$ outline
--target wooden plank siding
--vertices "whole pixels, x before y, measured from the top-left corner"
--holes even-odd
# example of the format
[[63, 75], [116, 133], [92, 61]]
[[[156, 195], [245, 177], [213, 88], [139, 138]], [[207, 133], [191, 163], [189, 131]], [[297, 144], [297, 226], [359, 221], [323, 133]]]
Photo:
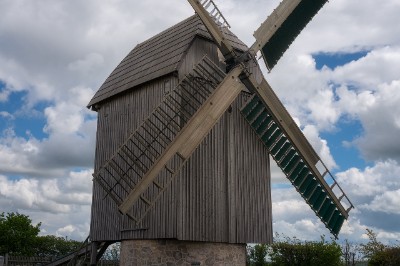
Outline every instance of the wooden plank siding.
[[[136, 224], [126, 216], [119, 213], [117, 204], [108, 197], [103, 189], [94, 181], [93, 194], [91, 228], [90, 236], [92, 241], [119, 241], [123, 239], [177, 239], [181, 240], [238, 243], [267, 243], [272, 242], [271, 192], [269, 158], [267, 151], [241, 115], [239, 109], [248, 97], [247, 92], [242, 92], [229, 110], [223, 116], [192, 155], [184, 167], [140, 224]], [[175, 71], [161, 74], [155, 71], [157, 77], [131, 89], [117, 92], [112, 91], [121, 84], [119, 77], [109, 83], [105, 93], [93, 98], [89, 105], [99, 103], [97, 137], [95, 164], [95, 169], [99, 169], [103, 164], [164, 98], [165, 93], [173, 89], [205, 54], [217, 64], [223, 65], [218, 57], [217, 47], [204, 33], [199, 34], [203, 27], [192, 27], [195, 33], [175, 66]], [[162, 43], [164, 37], [175, 38], [171, 33], [183, 26], [188, 21], [197, 24], [198, 18], [194, 16], [174, 27], [137, 46], [143, 52], [155, 42]], [[129, 65], [135, 62], [135, 53], [129, 55], [121, 63], [125, 69], [137, 67]], [[126, 70], [117, 68], [110, 77]], [[148, 79], [139, 75], [139, 79]]]
[[[178, 83], [178, 79], [173, 76], [168, 76], [157, 80], [130, 92], [117, 97], [111, 101], [104, 102], [102, 106], [98, 111], [98, 119], [95, 164], [95, 169], [99, 169], [112, 155], [131, 133], [135, 129], [140, 125], [142, 121], [146, 118], [159, 103], [163, 99], [164, 93], [175, 87]], [[116, 240], [120, 238], [120, 231], [124, 228], [121, 224], [121, 216], [115, 203], [108, 197], [103, 200], [105, 193], [103, 189], [94, 181], [92, 209], [91, 232], [96, 232], [96, 239], [107, 240]]]

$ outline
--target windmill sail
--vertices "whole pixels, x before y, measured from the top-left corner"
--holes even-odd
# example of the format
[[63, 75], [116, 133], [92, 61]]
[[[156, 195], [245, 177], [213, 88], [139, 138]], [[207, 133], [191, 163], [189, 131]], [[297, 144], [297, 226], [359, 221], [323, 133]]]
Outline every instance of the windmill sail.
[[138, 223], [154, 205], [161, 194], [167, 187], [202, 140], [208, 133], [221, 116], [235, 99], [242, 89], [243, 85], [238, 78], [243, 68], [238, 67], [227, 77], [218, 67], [205, 57], [181, 83], [164, 100], [133, 134], [129, 137], [113, 156], [94, 174], [94, 178], [104, 189], [108, 194], [119, 206], [119, 210]]
[[328, 0], [283, 0], [280, 4], [256, 31], [254, 34], [256, 41], [252, 48], [253, 52], [261, 51], [268, 70], [271, 70], [276, 64], [290, 45], [312, 19]]
[[349, 211], [353, 206], [349, 199], [336, 181], [302, 133], [264, 78], [259, 85], [251, 75], [242, 74], [241, 79], [248, 89], [255, 93], [253, 97], [241, 110], [242, 114], [267, 148], [273, 158], [293, 185], [333, 235], [337, 236], [345, 219], [347, 219]]

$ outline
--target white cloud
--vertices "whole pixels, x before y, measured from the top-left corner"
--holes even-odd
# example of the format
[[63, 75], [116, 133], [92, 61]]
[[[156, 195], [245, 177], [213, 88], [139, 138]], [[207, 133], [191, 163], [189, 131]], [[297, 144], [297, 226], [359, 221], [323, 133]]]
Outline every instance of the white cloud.
[[61, 228], [60, 228], [56, 231], [56, 235], [59, 236], [69, 236], [75, 233], [78, 229], [76, 226], [70, 224], [65, 226]]
[[[396, 161], [389, 160], [384, 162], [377, 162], [373, 167], [367, 167], [363, 170], [353, 168], [337, 174], [337, 179], [342, 186], [352, 201], [356, 209], [350, 213], [360, 221], [365, 227], [374, 228], [381, 232], [391, 232], [398, 229], [398, 225], [396, 221], [400, 220], [400, 211], [399, 207], [400, 197], [400, 180], [398, 174], [400, 171], [400, 167]], [[379, 222], [376, 218], [380, 217]]]
[[339, 108], [342, 112], [347, 114], [354, 118], [358, 118], [360, 112], [366, 112], [370, 107], [374, 105], [375, 99], [373, 92], [365, 90], [361, 92], [357, 93], [356, 91], [349, 89], [347, 86], [343, 85], [337, 89], [336, 93], [340, 100], [339, 100], [337, 104]]
[[390, 190], [395, 190], [400, 187], [400, 179], [397, 174], [400, 173], [400, 167], [397, 162], [392, 160], [388, 160], [388, 161], [376, 163], [374, 166], [365, 168], [364, 171], [354, 168], [348, 170], [337, 174], [338, 180], [345, 186], [349, 189], [354, 196], [373, 196], [379, 193], [383, 193]]
[[274, 232], [282, 233], [289, 237], [295, 236], [300, 239], [309, 240], [319, 240], [320, 235], [324, 235], [328, 236], [330, 234], [328, 230], [315, 214], [313, 210], [307, 204], [296, 190], [290, 184], [290, 188], [277, 188], [272, 190], [272, 199], [273, 221], [273, 228]]
[[2, 159], [0, 162], [0, 172], [18, 175], [23, 175], [49, 177], [58, 176], [65, 171], [65, 168], [82, 167], [90, 167], [93, 165], [94, 155], [95, 137], [96, 123], [93, 119], [85, 122], [79, 127], [79, 131], [62, 133], [58, 132], [51, 135], [47, 139], [39, 140], [31, 136], [27, 139], [15, 135], [14, 131], [10, 129], [5, 132], [0, 140], [0, 156]]
[[400, 80], [394, 81], [389, 84], [383, 84], [379, 86], [377, 91], [374, 95], [374, 103], [366, 110], [358, 114], [365, 130], [365, 134], [354, 142], [358, 145], [365, 157], [371, 160], [382, 160], [392, 158], [400, 161], [400, 140], [398, 137], [400, 133], [399, 121], [400, 113], [400, 107], [398, 104], [400, 101]]
[[76, 71], [86, 73], [95, 70], [95, 68], [99, 67], [104, 63], [104, 59], [103, 56], [97, 53], [91, 53], [89, 54], [88, 54], [82, 59], [77, 60], [73, 62], [68, 65], [68, 69], [72, 71]]
[[284, 183], [289, 184], [289, 182], [286, 176], [276, 163], [270, 155], [271, 178], [271, 180], [273, 184], [277, 183], [280, 184]]
[[296, 237], [298, 239], [309, 241], [317, 241], [321, 239], [319, 238], [323, 235], [329, 237], [329, 232], [319, 220], [315, 219], [300, 219], [302, 220], [297, 220], [292, 223], [288, 222], [284, 220], [273, 222], [274, 230], [284, 236], [292, 237]]
[[4, 89], [5, 88], [0, 88], [1, 89], [0, 92], [0, 102], [5, 102], [7, 101], [10, 94], [10, 90]]
[[[59, 213], [64, 213], [72, 211], [72, 205], [87, 205], [91, 203], [91, 171], [88, 170], [80, 172], [72, 172], [54, 179], [46, 179], [42, 180], [30, 178], [14, 179], [10, 179], [4, 176], [0, 176], [0, 198], [8, 201], [11, 203], [11, 207], [17, 209], [32, 210]], [[78, 180], [82, 183], [71, 185], [71, 182], [77, 181]]]
[[337, 167], [336, 163], [331, 154], [330, 151], [329, 147], [326, 140], [322, 139], [319, 135], [318, 131], [316, 127], [311, 125], [308, 125], [304, 127], [303, 132], [307, 139], [313, 147], [324, 163], [329, 170], [333, 169]]
[[383, 194], [375, 196], [371, 203], [369, 205], [365, 205], [365, 208], [377, 212], [385, 212], [389, 213], [398, 214], [400, 215], [400, 187], [398, 190], [390, 191], [385, 191]]
[[364, 48], [377, 47], [400, 42], [400, 28], [387, 25], [395, 25], [399, 22], [396, 15], [400, 7], [397, 0], [389, 0], [379, 6], [379, 12], [376, 12], [377, 6], [375, 0], [365, 0], [361, 4], [356, 1], [337, 0], [328, 2], [296, 40], [292, 49], [306, 51], [312, 53], [316, 51], [329, 51], [333, 52], [342, 51], [356, 51]]
[[[0, 175], [0, 203], [3, 212], [19, 212], [28, 215], [35, 224], [41, 222], [42, 224], [42, 234], [50, 234], [62, 236], [67, 236], [72, 239], [83, 240], [89, 232], [89, 228], [90, 206], [92, 197], [91, 192], [91, 175], [93, 169], [79, 171], [72, 171], [64, 175], [51, 179], [35, 179], [31, 178], [13, 179]], [[67, 230], [72, 228], [74, 230]]]
[[16, 118], [10, 113], [6, 111], [0, 111], [0, 116], [4, 118], [5, 118], [12, 120]]
[[386, 46], [382, 48], [378, 47], [370, 52], [364, 57], [356, 61], [351, 62], [343, 66], [340, 66], [335, 69], [332, 74], [332, 78], [339, 83], [355, 85], [357, 86], [357, 90], [362, 91], [368, 90], [371, 91], [376, 91], [378, 86], [385, 83], [390, 83], [395, 80], [399, 79], [398, 71], [395, 69], [400, 66], [400, 48], [397, 43], [396, 45]]
[[[70, 89], [62, 95], [55, 95], [53, 98], [57, 101], [45, 108], [43, 116], [47, 120], [43, 131], [49, 134], [48, 137], [41, 139], [36, 138], [28, 134], [28, 138], [17, 136], [12, 128], [7, 129], [0, 137], [0, 156], [2, 159], [0, 162], [0, 173], [26, 174], [34, 176], [41, 176], [50, 177], [59, 175], [65, 171], [65, 167], [73, 168], [76, 167], [92, 167], [94, 159], [96, 120], [95, 120], [96, 114], [85, 107], [94, 93], [94, 90], [82, 86], [78, 86]], [[26, 106], [22, 108], [17, 117], [23, 115], [27, 116], [34, 115], [33, 112], [27, 114]]]

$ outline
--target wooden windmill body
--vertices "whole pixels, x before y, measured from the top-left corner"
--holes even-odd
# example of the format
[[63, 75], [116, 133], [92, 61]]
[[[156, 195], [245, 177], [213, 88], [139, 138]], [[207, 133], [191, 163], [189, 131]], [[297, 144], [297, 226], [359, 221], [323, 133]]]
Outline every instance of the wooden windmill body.
[[[326, 1], [283, 1], [280, 5], [255, 33], [257, 41], [249, 48], [227, 29], [227, 23], [212, 0], [199, 1], [189, 0], [197, 14], [136, 46], [111, 74], [87, 106], [98, 112], [98, 124], [90, 238], [93, 243], [123, 241], [182, 241], [186, 243], [225, 243], [235, 248], [239, 245], [243, 256], [226, 262], [240, 265], [245, 255], [244, 243], [270, 243], [272, 239], [271, 184], [269, 154], [274, 159], [298, 191], [330, 231], [336, 236], [353, 206], [265, 80], [254, 57], [261, 50], [269, 70], [273, 67], [287, 47]], [[182, 254], [195, 260], [194, 255], [180, 251], [178, 260], [183, 261]], [[154, 251], [146, 255], [154, 260]], [[212, 247], [210, 253], [216, 254]]]
[[[94, 188], [92, 210], [91, 237], [93, 241], [118, 241], [122, 239], [174, 239], [198, 241], [241, 243], [271, 241], [271, 213], [269, 159], [267, 150], [262, 145], [239, 112], [237, 106], [250, 97], [244, 91], [231, 110], [226, 113], [200, 145], [152, 209], [138, 225], [128, 217], [120, 214], [111, 198], [107, 197], [107, 192], [95, 181]], [[108, 89], [112, 94], [119, 85], [127, 83], [126, 77], [134, 82], [141, 79], [145, 80], [116, 95], [109, 96], [99, 102], [95, 96], [91, 104], [97, 105], [98, 122], [96, 158], [96, 168], [101, 167], [127, 138], [153, 111], [168, 93], [206, 56], [211, 64], [225, 72], [224, 64], [220, 62], [216, 46], [197, 16], [193, 16], [136, 47], [121, 63], [99, 91], [97, 95]], [[245, 46], [235, 37], [238, 42], [237, 48]]]

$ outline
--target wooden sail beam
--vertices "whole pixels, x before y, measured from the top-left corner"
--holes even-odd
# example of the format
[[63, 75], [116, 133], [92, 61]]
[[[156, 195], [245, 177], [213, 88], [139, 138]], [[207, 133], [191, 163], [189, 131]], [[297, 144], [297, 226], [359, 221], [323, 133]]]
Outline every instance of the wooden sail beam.
[[302, 0], [283, 0], [279, 5], [268, 17], [254, 33], [253, 35], [256, 39], [256, 42], [252, 45], [250, 49], [254, 51], [255, 53], [259, 51], [270, 39], [276, 32], [301, 1]]
[[234, 50], [232, 46], [229, 42], [224, 35], [223, 31], [221, 29], [217, 24], [213, 18], [205, 8], [202, 3], [198, 0], [187, 0], [191, 5], [200, 18], [211, 35], [219, 47], [222, 53], [227, 61], [233, 60], [235, 58], [234, 54]]

